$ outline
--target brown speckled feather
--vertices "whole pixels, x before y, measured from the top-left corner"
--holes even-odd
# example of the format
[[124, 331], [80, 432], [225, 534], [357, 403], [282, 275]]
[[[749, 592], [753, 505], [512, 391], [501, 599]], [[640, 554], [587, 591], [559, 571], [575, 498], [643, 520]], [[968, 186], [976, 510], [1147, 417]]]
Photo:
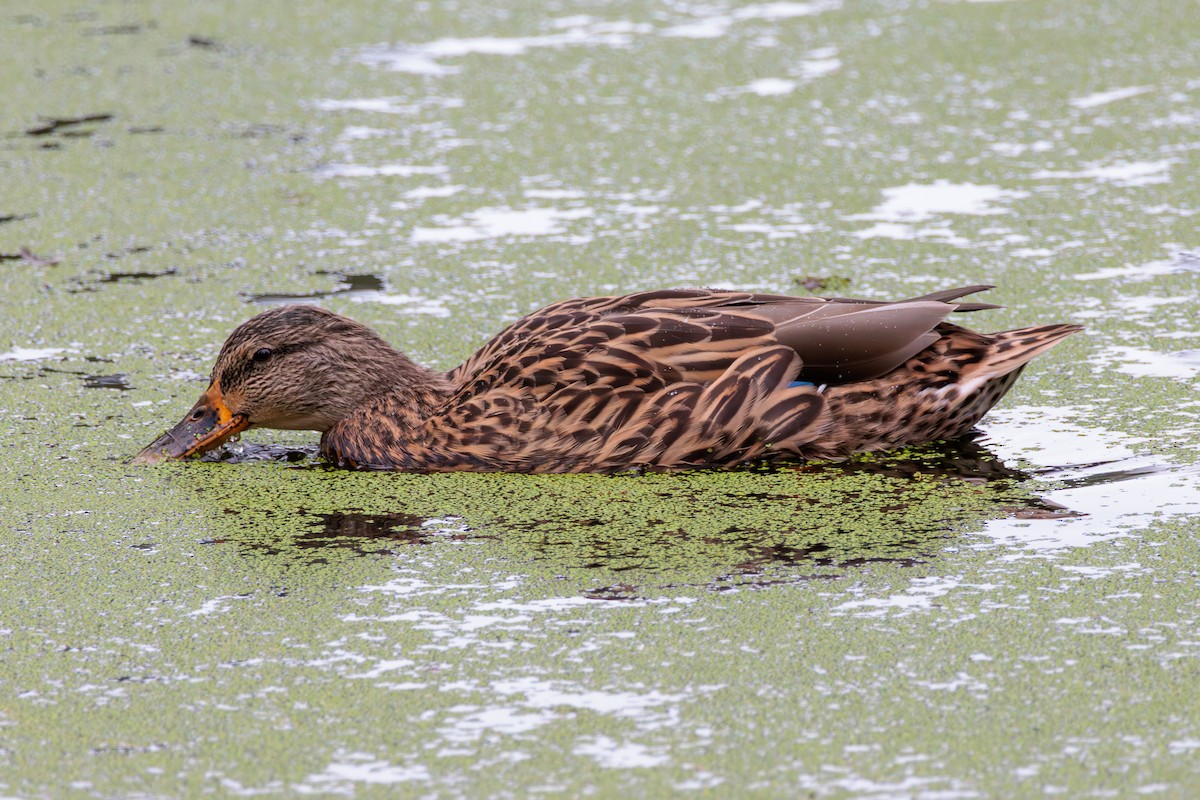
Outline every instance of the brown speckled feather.
[[621, 297], [587, 298], [556, 303], [509, 326], [447, 377], [447, 383], [417, 394], [410, 388], [375, 398], [331, 428], [322, 439], [324, 454], [348, 466], [421, 471], [492, 470], [535, 472], [609, 471], [639, 467], [727, 466], [773, 458], [826, 458], [961, 435], [1006, 392], [1026, 362], [1079, 328], [1063, 324], [986, 336], [942, 322], [949, 312], [993, 307], [952, 302], [983, 287], [969, 287], [896, 303], [793, 297], [695, 289], [648, 292]]

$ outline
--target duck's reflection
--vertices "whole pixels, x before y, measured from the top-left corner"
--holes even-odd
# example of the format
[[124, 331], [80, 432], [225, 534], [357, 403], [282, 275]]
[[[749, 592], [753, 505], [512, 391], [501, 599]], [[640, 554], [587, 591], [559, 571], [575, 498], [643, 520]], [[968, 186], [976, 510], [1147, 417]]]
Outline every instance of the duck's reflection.
[[313, 522], [310, 530], [277, 543], [246, 542], [245, 546], [254, 551], [279, 555], [294, 549], [305, 553], [305, 562], [320, 562], [321, 558], [313, 558], [313, 551], [328, 551], [336, 549], [363, 556], [397, 555], [405, 546], [427, 544], [436, 538], [444, 540], [483, 539], [494, 537], [479, 533], [448, 529], [439, 523], [446, 520], [434, 520], [406, 513], [366, 513], [346, 511], [329, 513], [308, 513]]
[[839, 471], [852, 474], [876, 474], [899, 478], [922, 476], [984, 483], [1001, 480], [1022, 481], [1032, 477], [1029, 473], [1009, 466], [979, 442], [982, 434], [974, 432], [957, 439], [906, 449], [897, 453], [872, 454], [836, 463], [824, 463], [800, 466], [802, 470]]
[[196, 460], [204, 462], [222, 462], [236, 464], [263, 462], [276, 462], [299, 466], [318, 466], [319, 462], [317, 445], [305, 446], [293, 446], [267, 443], [263, 444], [238, 441], [231, 441], [225, 445], [205, 453]]
[[[635, 490], [624, 506], [566, 493], [545, 517], [532, 519], [482, 495], [471, 495], [478, 506], [455, 509], [453, 518], [433, 518], [405, 512], [365, 512], [349, 509], [328, 513], [303, 512], [310, 528], [282, 543], [248, 545], [255, 550], [282, 553], [292, 547], [305, 553], [305, 561], [320, 561], [316, 551], [338, 549], [342, 554], [403, 556], [406, 547], [442, 540], [488, 540], [497, 557], [549, 563], [563, 574], [607, 573], [610, 580], [584, 594], [597, 599], [624, 600], [635, 598], [651, 573], [653, 585], [703, 585], [716, 590], [830, 579], [873, 563], [907, 566], [926, 563], [945, 547], [946, 540], [983, 521], [1008, 516], [1031, 519], [1073, 516], [1073, 512], [1020, 489], [1031, 474], [1005, 464], [974, 436], [881, 456], [860, 457], [845, 462], [779, 466], [764, 472], [764, 493], [725, 494], [710, 481], [697, 488], [694, 480], [629, 476], [613, 477]], [[260, 445], [231, 456], [240, 460], [275, 460], [312, 466], [312, 452]], [[544, 499], [563, 484], [543, 479], [539, 485]], [[749, 504], [757, 512], [749, 518], [737, 512]]]

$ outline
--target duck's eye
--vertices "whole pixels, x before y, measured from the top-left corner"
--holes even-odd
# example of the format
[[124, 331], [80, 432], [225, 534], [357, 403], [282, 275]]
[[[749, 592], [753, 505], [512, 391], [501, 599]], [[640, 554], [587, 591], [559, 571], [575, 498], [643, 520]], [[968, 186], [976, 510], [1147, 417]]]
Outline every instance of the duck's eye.
[[254, 353], [253, 357], [253, 361], [257, 363], [262, 363], [269, 359], [273, 354], [271, 349], [267, 348], [261, 348]]

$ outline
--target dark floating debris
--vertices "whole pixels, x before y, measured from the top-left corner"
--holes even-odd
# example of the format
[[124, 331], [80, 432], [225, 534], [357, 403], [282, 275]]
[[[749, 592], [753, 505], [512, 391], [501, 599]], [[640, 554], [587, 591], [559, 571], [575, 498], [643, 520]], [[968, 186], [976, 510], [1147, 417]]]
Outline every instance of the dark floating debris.
[[840, 292], [848, 288], [851, 284], [850, 279], [842, 276], [820, 276], [806, 275], [793, 278], [795, 284], [809, 291]]
[[588, 590], [582, 593], [584, 597], [595, 600], [618, 601], [630, 601], [643, 599], [639, 596], [641, 588], [630, 584], [620, 583]]
[[105, 257], [109, 259], [116, 259], [121, 258], [127, 255], [147, 252], [153, 249], [151, 246], [143, 245], [137, 246], [130, 246], [121, 251], [105, 253]]
[[1013, 509], [1011, 513], [1012, 518], [1022, 520], [1046, 520], [1085, 517], [1084, 513], [1072, 510], [1054, 502], [1041, 498], [1038, 503], [1031, 502], [1027, 506]]
[[84, 375], [83, 384], [85, 388], [94, 389], [113, 389], [123, 391], [129, 390], [133, 388], [129, 382], [127, 374], [122, 373], [118, 373], [110, 375]]
[[[66, 290], [71, 293], [92, 292], [97, 290], [95, 285], [114, 283], [138, 283], [148, 280], [176, 275], [179, 271], [174, 266], [160, 271], [119, 271], [104, 273], [92, 270], [90, 279], [78, 278], [71, 279], [72, 285]], [[142, 252], [151, 248], [136, 248], [126, 252]], [[120, 258], [121, 254], [108, 253], [105, 257], [112, 258]]]
[[28, 214], [10, 214], [0, 213], [0, 224], [11, 222], [19, 221], [35, 217], [37, 215], [32, 213]]
[[373, 274], [356, 274], [316, 271], [316, 275], [337, 277], [340, 282], [333, 290], [302, 293], [268, 293], [247, 295], [249, 302], [270, 305], [276, 305], [296, 303], [313, 303], [332, 296], [351, 296], [371, 294], [386, 291], [386, 285], [382, 278]]
[[0, 253], [0, 261], [7, 260], [21, 260], [33, 266], [53, 266], [61, 262], [61, 258], [56, 257], [42, 256], [35, 254], [27, 247], [22, 247], [17, 254], [5, 253]]
[[216, 40], [209, 37], [194, 34], [187, 37], [187, 44], [194, 47], [217, 50], [219, 46]]
[[280, 125], [265, 123], [251, 123], [232, 131], [236, 137], [241, 138], [253, 139], [270, 137], [277, 134], [282, 133], [286, 130], [284, 126]]
[[64, 129], [91, 123], [107, 122], [113, 119], [113, 115], [109, 113], [102, 113], [71, 117], [53, 117], [39, 116], [43, 123], [25, 130], [25, 134], [31, 136], [44, 136], [58, 133]]
[[100, 283], [116, 283], [128, 281], [137, 282], [162, 277], [171, 276], [177, 274], [177, 268], [169, 268], [165, 270], [155, 272], [149, 271], [141, 271], [119, 272], [105, 273], [96, 280]]
[[[900, 553], [916, 551], [914, 555], [880, 555], [856, 557], [846, 557], [846, 551], [836, 549], [830, 545], [822, 543], [800, 546], [793, 546], [782, 543], [747, 547], [749, 558], [732, 566], [731, 572], [719, 580], [740, 584], [744, 578], [766, 575], [771, 567], [808, 568], [814, 567], [834, 569], [859, 568], [871, 564], [889, 564], [909, 568], [923, 565], [931, 555], [922, 552], [918, 540], [900, 538], [891, 546]], [[786, 583], [836, 579], [844, 576], [838, 573], [806, 573], [760, 583], [756, 581], [747, 585], [766, 585], [781, 581]]]
[[140, 23], [134, 23], [115, 25], [102, 26], [86, 29], [81, 34], [85, 36], [110, 35], [131, 35], [140, 33], [146, 29], [153, 29], [158, 26], [153, 20], [144, 25]]

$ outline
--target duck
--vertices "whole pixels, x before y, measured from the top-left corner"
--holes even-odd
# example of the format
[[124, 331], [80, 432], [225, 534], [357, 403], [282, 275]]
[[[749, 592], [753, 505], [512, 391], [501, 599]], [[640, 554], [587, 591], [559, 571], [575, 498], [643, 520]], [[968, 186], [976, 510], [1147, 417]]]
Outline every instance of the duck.
[[320, 431], [320, 454], [328, 462], [346, 468], [424, 472], [474, 471], [532, 473], [614, 472], [643, 469], [727, 468], [780, 461], [842, 460], [856, 453], [888, 450], [964, 436], [1007, 393], [1028, 362], [1082, 328], [1073, 324], [1051, 324], [984, 334], [945, 321], [950, 314], [1000, 308], [963, 298], [994, 287], [976, 284], [899, 301], [780, 295], [713, 289], [672, 289], [558, 301], [509, 325], [458, 366], [445, 373], [417, 364], [364, 324], [315, 305], [293, 304], [265, 310], [236, 327], [220, 349], [204, 393], [182, 420], [134, 457], [140, 464], [187, 458], [212, 450], [249, 428]]

